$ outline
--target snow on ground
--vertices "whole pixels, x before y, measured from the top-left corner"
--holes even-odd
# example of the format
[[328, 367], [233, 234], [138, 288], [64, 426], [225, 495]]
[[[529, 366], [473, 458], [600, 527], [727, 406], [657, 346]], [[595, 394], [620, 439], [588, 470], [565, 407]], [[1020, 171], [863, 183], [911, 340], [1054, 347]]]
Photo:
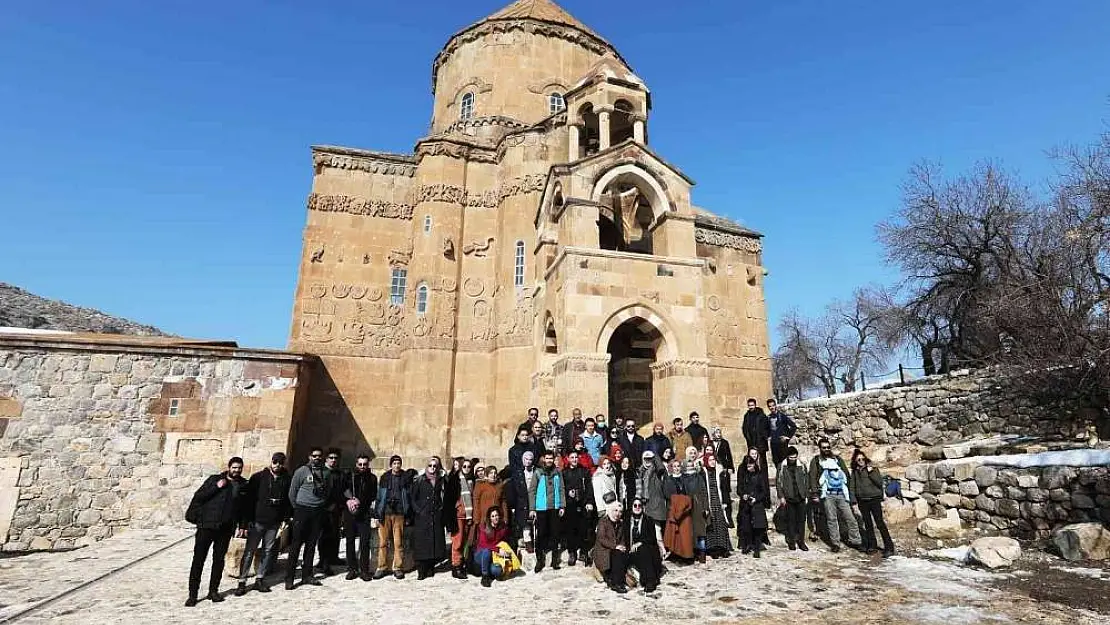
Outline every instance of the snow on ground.
[[938, 464], [954, 465], [972, 463], [986, 465], [1019, 468], [1026, 468], [1056, 466], [1091, 467], [1110, 466], [1110, 450], [1100, 449], [1077, 449], [1061, 451], [1051, 451], [1029, 454], [1019, 454], [992, 456], [977, 456], [940, 461]]

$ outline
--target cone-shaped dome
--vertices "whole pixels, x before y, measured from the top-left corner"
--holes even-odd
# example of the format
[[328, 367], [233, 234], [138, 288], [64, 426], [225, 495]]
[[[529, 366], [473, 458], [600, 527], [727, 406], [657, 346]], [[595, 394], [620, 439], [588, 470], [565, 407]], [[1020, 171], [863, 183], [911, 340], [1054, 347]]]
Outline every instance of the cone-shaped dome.
[[602, 37], [550, 0], [516, 0], [516, 1], [473, 25], [494, 21], [520, 19], [531, 19], [564, 25], [580, 30], [603, 41]]

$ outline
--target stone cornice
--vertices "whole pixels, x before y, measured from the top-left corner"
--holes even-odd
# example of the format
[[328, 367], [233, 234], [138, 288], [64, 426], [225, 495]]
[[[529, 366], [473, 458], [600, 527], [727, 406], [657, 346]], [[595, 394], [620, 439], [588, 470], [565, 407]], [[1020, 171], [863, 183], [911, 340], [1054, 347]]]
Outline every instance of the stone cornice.
[[452, 36], [437, 55], [433, 63], [432, 74], [432, 94], [436, 91], [439, 69], [454, 52], [463, 45], [490, 35], [501, 34], [516, 31], [536, 34], [565, 40], [576, 44], [599, 55], [610, 53], [616, 56], [623, 64], [628, 65], [613, 46], [599, 37], [577, 28], [561, 24], [548, 22], [529, 17], [512, 19], [479, 22], [460, 31]]
[[703, 268], [707, 263], [706, 259], [663, 256], [618, 251], [566, 246], [561, 249], [555, 259], [546, 270], [544, 276], [545, 281], [549, 280], [551, 276], [568, 256], [608, 258], [613, 258], [636, 262], [644, 262], [665, 265], [689, 266]]
[[699, 227], [695, 227], [695, 238], [696, 242], [719, 247], [724, 247], [752, 253], [760, 253], [762, 249], [762, 244], [758, 235], [737, 235]]
[[411, 177], [415, 175], [415, 169], [416, 159], [412, 156], [393, 153], [381, 152], [336, 146], [312, 146], [313, 161], [314, 167], [318, 170], [325, 168], [360, 171], [388, 175]]
[[308, 210], [329, 213], [343, 213], [362, 216], [408, 220], [412, 219], [414, 208], [411, 204], [403, 204], [377, 199], [367, 199], [344, 195], [329, 195], [312, 193], [309, 197], [307, 203]]
[[[692, 186], [696, 184], [695, 181], [669, 162], [662, 158], [648, 146], [633, 139], [629, 138], [615, 145], [567, 164], [571, 168], [605, 159], [629, 147], [635, 147], [650, 156], [666, 169], [673, 173]], [[648, 166], [641, 161], [631, 158], [618, 158], [612, 161], [611, 165], [630, 164], [636, 164], [642, 166]]]
[[465, 120], [457, 120], [451, 124], [439, 134], [467, 134], [461, 131], [470, 128], [477, 128], [494, 126], [518, 130], [530, 127], [531, 125], [513, 118], [505, 116], [496, 115], [490, 116], [477, 117]]

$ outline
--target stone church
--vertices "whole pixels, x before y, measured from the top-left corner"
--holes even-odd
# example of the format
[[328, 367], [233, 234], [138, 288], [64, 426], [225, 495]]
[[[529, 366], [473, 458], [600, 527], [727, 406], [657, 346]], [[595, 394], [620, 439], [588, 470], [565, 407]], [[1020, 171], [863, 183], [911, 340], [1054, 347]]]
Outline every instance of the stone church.
[[430, 132], [407, 155], [328, 145], [312, 148], [314, 169], [289, 349], [319, 355], [321, 364], [310, 385], [307, 414], [291, 434], [298, 454], [310, 443], [371, 450], [375, 454], [472, 454], [501, 460], [529, 406], [560, 409], [564, 423], [575, 406], [585, 414], [630, 417], [644, 423], [699, 411], [703, 424], [722, 425], [734, 439], [747, 397], [768, 397], [771, 379], [760, 234], [691, 204], [692, 178], [650, 148], [652, 93], [611, 43], [549, 0], [520, 0], [452, 35], [432, 63], [433, 113]]

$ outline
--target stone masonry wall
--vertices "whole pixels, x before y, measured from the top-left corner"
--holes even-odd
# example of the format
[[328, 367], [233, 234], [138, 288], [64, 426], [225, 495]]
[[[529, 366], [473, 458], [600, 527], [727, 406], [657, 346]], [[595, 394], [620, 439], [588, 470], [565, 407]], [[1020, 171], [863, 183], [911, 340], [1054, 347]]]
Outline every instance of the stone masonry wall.
[[182, 520], [188, 500], [204, 477], [223, 469], [229, 456], [243, 456], [249, 470], [266, 466], [273, 451], [286, 451], [291, 423], [303, 403], [298, 390], [305, 386], [306, 357], [276, 352], [254, 352], [228, 347], [200, 346], [172, 339], [98, 338], [94, 335], [22, 338], [0, 335], [0, 397], [5, 407], [0, 419], [0, 540], [6, 551], [70, 548], [100, 540], [125, 527], [150, 528]]
[[903, 386], [891, 386], [860, 392], [807, 400], [784, 406], [785, 410], [795, 419], [799, 428], [799, 442], [813, 445], [820, 436], [839, 438], [842, 443], [859, 445], [878, 444], [916, 443], [928, 446], [975, 437], [996, 434], [1018, 434], [1051, 437], [1070, 437], [1087, 426], [1073, 406], [1039, 406], [1029, 399], [1019, 397], [1007, 387], [1015, 380], [1003, 379], [995, 370], [983, 369], [926, 377]]
[[903, 496], [912, 500], [923, 499], [936, 515], [941, 517], [948, 508], [957, 510], [963, 524], [994, 533], [999, 532], [1026, 539], [1046, 537], [1056, 528], [1067, 524], [1094, 521], [1110, 522], [1110, 467], [1081, 467], [1059, 466], [1020, 468], [986, 465], [969, 460], [917, 464], [906, 467]]

